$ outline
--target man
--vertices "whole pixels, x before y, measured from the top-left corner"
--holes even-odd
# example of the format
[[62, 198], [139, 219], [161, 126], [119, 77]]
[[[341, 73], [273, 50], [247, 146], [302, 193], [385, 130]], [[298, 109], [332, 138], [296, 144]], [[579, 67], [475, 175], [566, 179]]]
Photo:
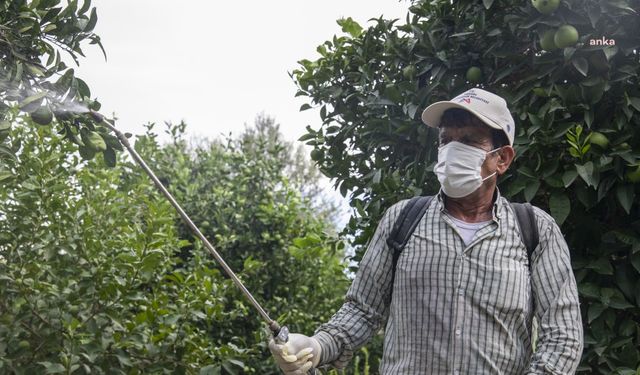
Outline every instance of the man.
[[[514, 158], [515, 123], [503, 98], [476, 87], [448, 101], [431, 104], [422, 114], [422, 122], [439, 129], [438, 161], [434, 169], [442, 188], [433, 200], [398, 259], [394, 278], [392, 270], [392, 252], [385, 241], [407, 200], [395, 204], [386, 211], [369, 245], [342, 307], [328, 322], [320, 326], [313, 337], [293, 333], [286, 345], [269, 344], [275, 359], [286, 374], [303, 374], [311, 368], [328, 365], [340, 368], [346, 365], [355, 351], [367, 342], [386, 321], [381, 374], [570, 374], [575, 372], [583, 349], [581, 316], [575, 279], [572, 272], [567, 245], [555, 221], [541, 209], [533, 208], [540, 242], [529, 258], [512, 208], [496, 187], [497, 178], [506, 172]], [[539, 323], [535, 352], [532, 343], [532, 322], [534, 315]]]

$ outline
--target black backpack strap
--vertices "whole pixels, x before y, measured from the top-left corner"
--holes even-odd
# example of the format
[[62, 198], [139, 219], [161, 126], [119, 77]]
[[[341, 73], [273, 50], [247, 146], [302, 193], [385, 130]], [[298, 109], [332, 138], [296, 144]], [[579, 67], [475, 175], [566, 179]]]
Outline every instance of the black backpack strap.
[[527, 253], [530, 265], [531, 263], [531, 258], [532, 254], [539, 242], [539, 236], [537, 224], [534, 211], [532, 205], [528, 203], [510, 203], [516, 215], [517, 221], [520, 231], [522, 240], [527, 249]]
[[386, 241], [388, 245], [393, 252], [392, 265], [392, 273], [391, 286], [394, 283], [396, 266], [400, 255], [418, 224], [424, 214], [428, 208], [434, 196], [418, 196], [410, 199], [408, 203], [403, 208], [396, 220], [393, 228]]

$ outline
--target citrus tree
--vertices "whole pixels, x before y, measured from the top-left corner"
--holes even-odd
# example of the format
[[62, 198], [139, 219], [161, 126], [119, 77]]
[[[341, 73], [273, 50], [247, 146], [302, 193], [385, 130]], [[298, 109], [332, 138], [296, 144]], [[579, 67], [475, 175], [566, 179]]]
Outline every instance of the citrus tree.
[[432, 170], [437, 157], [437, 131], [421, 124], [420, 113], [429, 103], [449, 99], [471, 87], [481, 87], [505, 97], [516, 121], [516, 160], [509, 172], [498, 181], [502, 193], [515, 201], [530, 201], [550, 212], [562, 228], [570, 248], [580, 294], [585, 332], [585, 348], [579, 372], [635, 374], [640, 365], [640, 204], [640, 134], [636, 130], [640, 124], [640, 44], [638, 24], [639, 0], [585, 1], [560, 0], [510, 1], [420, 1], [411, 2], [405, 21], [376, 19], [366, 29], [349, 18], [338, 21], [345, 33], [317, 46], [318, 58], [302, 60], [292, 75], [299, 88], [297, 95], [310, 99], [300, 110], [317, 107], [323, 124], [317, 128], [307, 127], [307, 133], [300, 139], [315, 147], [311, 155], [326, 176], [336, 179], [336, 186], [349, 200], [355, 211], [344, 233], [356, 235], [355, 245], [365, 244], [385, 209], [398, 200], [417, 194], [434, 194], [439, 187]]
[[25, 0], [0, 1], [0, 161], [10, 159], [16, 151], [17, 145], [6, 143], [6, 136], [11, 126], [11, 108], [18, 107], [22, 113], [28, 114], [34, 123], [45, 126], [53, 124], [61, 134], [77, 147], [69, 151], [79, 150], [82, 158], [91, 159], [97, 154], [103, 154], [108, 166], [114, 166], [117, 153], [121, 148], [116, 138], [109, 134], [88, 112], [100, 110], [100, 103], [91, 97], [91, 92], [88, 84], [75, 75], [74, 69], [66, 65], [62, 57], [70, 56], [77, 65], [83, 55], [84, 44], [95, 44], [104, 51], [99, 36], [93, 33], [98, 19], [96, 8], [91, 6], [91, 0], [77, 1], [43, 0], [39, 1]]

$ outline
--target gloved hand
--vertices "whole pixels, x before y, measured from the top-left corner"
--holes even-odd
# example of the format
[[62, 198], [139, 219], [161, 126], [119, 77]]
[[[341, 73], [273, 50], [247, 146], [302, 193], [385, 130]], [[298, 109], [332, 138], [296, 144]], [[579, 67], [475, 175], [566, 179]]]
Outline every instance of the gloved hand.
[[284, 344], [277, 344], [272, 338], [269, 343], [269, 348], [276, 362], [285, 375], [305, 375], [311, 368], [315, 368], [320, 359], [321, 348], [319, 343], [315, 338], [293, 333], [289, 335], [288, 342]]

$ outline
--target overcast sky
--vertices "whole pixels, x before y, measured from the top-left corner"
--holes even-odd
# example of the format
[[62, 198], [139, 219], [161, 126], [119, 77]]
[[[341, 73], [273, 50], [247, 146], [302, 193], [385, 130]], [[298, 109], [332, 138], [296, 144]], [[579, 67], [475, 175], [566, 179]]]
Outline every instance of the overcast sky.
[[[84, 45], [86, 58], [82, 59], [76, 75], [86, 81], [102, 105], [101, 113], [108, 115], [114, 113], [119, 120], [116, 124], [121, 130], [137, 134], [145, 132], [142, 124], [186, 121], [189, 136], [213, 138], [231, 132], [238, 133], [261, 112], [276, 118], [286, 139], [295, 141], [304, 133], [306, 124], [318, 129], [320, 122], [317, 110], [298, 112], [305, 99], [293, 97], [297, 88], [287, 73], [297, 68], [297, 60], [319, 58], [315, 47], [343, 32], [335, 20], [350, 16], [365, 28], [370, 18], [405, 19], [409, 1], [387, 0], [282, 0], [270, 1], [258, 0], [238, 1], [94, 0], [91, 4], [97, 7], [98, 21], [95, 31], [101, 38], [107, 55], [106, 62], [98, 46]], [[336, 215], [337, 224], [344, 225], [349, 216], [346, 203], [338, 193], [332, 190], [330, 181], [325, 180], [326, 192], [335, 199], [342, 202], [342, 212]], [[160, 133], [165, 127], [156, 127]]]
[[191, 135], [214, 137], [222, 133], [241, 130], [244, 123], [251, 123], [259, 112], [275, 117], [286, 137], [293, 140], [302, 135], [307, 124], [317, 127], [319, 123], [317, 111], [298, 112], [304, 99], [294, 97], [296, 88], [288, 73], [297, 67], [297, 60], [317, 58], [316, 46], [342, 32], [336, 22], [339, 17], [351, 17], [364, 25], [370, 17], [405, 18], [409, 2], [393, 0], [330, 0], [224, 1], [94, 0], [99, 19], [95, 32], [101, 37], [108, 56], [106, 62], [97, 46], [85, 45], [86, 58], [81, 60], [77, 75], [86, 81], [103, 106], [101, 112], [108, 115], [114, 112], [120, 120], [118, 126], [134, 133], [142, 132], [142, 123], [186, 120]]

